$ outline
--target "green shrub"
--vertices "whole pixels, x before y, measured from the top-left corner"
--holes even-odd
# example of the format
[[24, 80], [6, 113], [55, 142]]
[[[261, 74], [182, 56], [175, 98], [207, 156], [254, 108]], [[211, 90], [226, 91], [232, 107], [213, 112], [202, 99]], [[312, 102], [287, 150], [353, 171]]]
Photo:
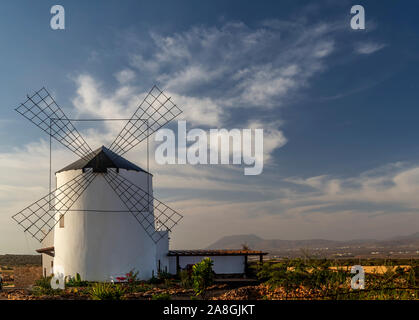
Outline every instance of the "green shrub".
[[194, 265], [192, 269], [193, 288], [197, 296], [200, 295], [204, 298], [207, 288], [213, 283], [214, 275], [213, 268], [212, 270], [213, 265], [213, 261], [209, 258], [205, 258], [200, 262]]
[[88, 281], [83, 281], [79, 273], [76, 273], [75, 277], [69, 277], [66, 283], [66, 287], [85, 287], [89, 285]]
[[192, 288], [193, 284], [193, 282], [191, 274], [188, 270], [183, 270], [179, 272], [180, 280], [180, 284], [183, 288], [187, 289]]
[[154, 285], [162, 283], [162, 280], [158, 278], [153, 275], [147, 282], [148, 282], [148, 284]]
[[171, 298], [170, 294], [168, 293], [158, 293], [160, 294], [155, 294], [152, 296], [152, 300], [170, 300]]
[[169, 273], [164, 271], [159, 271], [156, 278], [153, 271], [152, 277], [147, 281], [148, 283], [153, 285], [165, 283], [166, 285], [167, 281], [165, 280], [171, 280], [173, 277], [174, 276]]
[[345, 283], [349, 276], [347, 272], [332, 270], [328, 268], [328, 264], [323, 261], [311, 261], [305, 262], [300, 259], [296, 259], [294, 260], [288, 260], [278, 263], [265, 263], [259, 265], [257, 275], [259, 279], [263, 281], [268, 285], [274, 288], [281, 287], [285, 290], [287, 299], [289, 293], [294, 291], [299, 288], [303, 287], [309, 290], [321, 291], [326, 295], [336, 295], [339, 291], [341, 286]]
[[133, 269], [125, 275], [126, 277], [127, 283], [125, 284], [124, 285], [127, 291], [130, 292], [134, 292], [138, 291], [137, 289], [139, 281], [138, 276], [139, 272]]
[[49, 288], [50, 289], [39, 287], [34, 287], [32, 290], [32, 294], [36, 296], [42, 296], [46, 295], [48, 296], [59, 295], [64, 291], [60, 289], [53, 290], [55, 289]]
[[287, 271], [287, 265], [284, 263], [276, 263], [274, 264], [267, 262], [268, 263], [258, 264], [257, 269], [257, 278], [262, 281], [276, 281], [282, 279]]
[[415, 273], [417, 279], [419, 276], [419, 265], [412, 265], [411, 268], [412, 268], [414, 273]]
[[126, 276], [128, 283], [135, 283], [139, 281], [138, 277], [139, 273], [139, 271], [135, 271], [135, 269], [132, 269], [131, 271], [126, 274]]
[[52, 276], [47, 276], [49, 277], [43, 277], [35, 281], [35, 282], [34, 286], [31, 293], [37, 296], [48, 295], [55, 295], [59, 294], [63, 291], [59, 289], [55, 290], [51, 288], [51, 282]]
[[168, 278], [170, 279], [165, 279], [164, 281], [164, 285], [167, 289], [168, 288], [172, 287], [174, 283], [173, 280], [173, 279]]
[[52, 276], [47, 276], [49, 277], [43, 277], [35, 281], [35, 286], [38, 287], [45, 289], [51, 289], [51, 282]]
[[159, 271], [158, 274], [158, 278], [163, 281], [167, 279], [170, 279], [174, 277], [169, 273], [165, 271]]
[[117, 285], [108, 283], [97, 283], [91, 288], [90, 293], [90, 295], [91, 299], [96, 300], [122, 300], [123, 295], [125, 291], [122, 286]]
[[133, 289], [132, 292], [145, 292], [150, 290], [154, 287], [153, 286], [147, 283], [139, 283], [141, 284], [137, 284]]
[[408, 275], [407, 281], [410, 286], [415, 287], [416, 283], [416, 276], [414, 268], [410, 268]]
[[[281, 287], [281, 291], [285, 291], [285, 298], [300, 299], [304, 294], [308, 298], [342, 300], [340, 299], [362, 300], [367, 299], [404, 300], [417, 299], [419, 292], [417, 285], [419, 270], [416, 260], [410, 262], [411, 268], [408, 270], [400, 267], [395, 269], [390, 268], [384, 273], [375, 272], [366, 274], [365, 281], [365, 290], [353, 290], [350, 285], [351, 279], [354, 275], [350, 273], [350, 268], [343, 267], [357, 264], [397, 266], [398, 264], [405, 265], [406, 260], [381, 260], [349, 261], [329, 260], [321, 259], [317, 260], [313, 259], [285, 259], [278, 262], [271, 261], [256, 265], [257, 274], [258, 278], [266, 284], [274, 288]], [[330, 266], [339, 267], [331, 269]]]

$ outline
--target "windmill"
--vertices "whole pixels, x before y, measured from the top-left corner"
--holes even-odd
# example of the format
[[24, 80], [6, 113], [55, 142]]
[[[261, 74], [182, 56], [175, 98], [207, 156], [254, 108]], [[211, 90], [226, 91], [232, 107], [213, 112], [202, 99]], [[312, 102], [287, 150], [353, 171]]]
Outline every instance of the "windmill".
[[[90, 147], [69, 118], [64, 113], [47, 90], [43, 88], [29, 96], [15, 110], [49, 135], [50, 139], [54, 139], [78, 156], [78, 160], [57, 172], [57, 188], [22, 210], [12, 217], [25, 231], [42, 243], [54, 229], [55, 265], [59, 263], [66, 273], [78, 272], [86, 279], [101, 280], [117, 270], [120, 264], [131, 264], [128, 260], [129, 255], [134, 260], [138, 254], [148, 258], [149, 262], [139, 265], [148, 276], [154, 269], [153, 257], [164, 255], [164, 251], [168, 249], [168, 233], [182, 219], [182, 215], [154, 197], [150, 188], [152, 175], [121, 156], [146, 140], [148, 149], [148, 137], [178, 116], [182, 111], [157, 86], [153, 86], [132, 116], [108, 148], [103, 146], [95, 150]], [[132, 221], [137, 221], [141, 228], [134, 227]], [[124, 254], [128, 247], [132, 247], [133, 252]], [[108, 267], [100, 267], [99, 263], [112, 264]], [[106, 246], [110, 251], [100, 254], [95, 252], [102, 252]], [[109, 262], [107, 256], [114, 256], [113, 261]], [[86, 257], [93, 252], [93, 257]], [[142, 246], [141, 251], [136, 249]], [[132, 217], [127, 218], [126, 213]], [[64, 221], [67, 225], [65, 230]], [[137, 236], [134, 232], [142, 235]]]

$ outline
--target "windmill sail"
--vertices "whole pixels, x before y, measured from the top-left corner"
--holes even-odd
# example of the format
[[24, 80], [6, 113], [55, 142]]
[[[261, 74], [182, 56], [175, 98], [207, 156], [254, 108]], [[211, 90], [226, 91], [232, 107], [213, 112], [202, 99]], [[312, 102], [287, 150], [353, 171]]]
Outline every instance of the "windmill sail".
[[109, 149], [118, 154], [123, 155], [155, 132], [182, 113], [182, 112], [163, 92], [157, 86], [153, 86], [133, 115], [118, 135], [111, 145]]
[[103, 176], [125, 205], [132, 214], [155, 243], [164, 237], [164, 233], [159, 231], [169, 231], [181, 220], [183, 216], [152, 196], [147, 192], [141, 188], [135, 185], [121, 175], [110, 169], [108, 169], [108, 173]]
[[92, 150], [71, 122], [46, 89], [42, 88], [31, 96], [27, 95], [27, 100], [18, 107], [15, 110], [63, 145], [79, 156], [81, 158], [88, 158], [88, 155], [92, 153]]
[[27, 232], [40, 242], [44, 239], [59, 221], [56, 216], [57, 211], [64, 216], [74, 203], [86, 189], [94, 179], [97, 176], [91, 171], [84, 173], [82, 173], [55, 190], [45, 196], [16, 214], [12, 217], [19, 225], [23, 227], [25, 232]]

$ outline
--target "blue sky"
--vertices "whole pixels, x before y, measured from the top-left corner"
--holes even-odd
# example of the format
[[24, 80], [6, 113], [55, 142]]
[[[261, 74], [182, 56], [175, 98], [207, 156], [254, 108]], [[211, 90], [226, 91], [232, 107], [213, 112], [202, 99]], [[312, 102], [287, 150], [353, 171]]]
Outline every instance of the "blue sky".
[[[409, 1], [193, 1], [60, 1], [66, 11], [66, 31], [52, 31], [49, 26], [51, 1], [1, 1], [0, 6], [0, 36], [2, 40], [0, 66], [0, 168], [0, 202], [3, 208], [0, 220], [0, 251], [28, 252], [37, 245], [25, 237], [9, 218], [13, 213], [44, 195], [48, 186], [48, 138], [13, 110], [30, 93], [45, 85], [70, 117], [91, 118], [131, 115], [141, 96], [155, 83], [165, 89], [184, 110], [183, 118], [191, 127], [210, 128], [243, 128], [258, 126], [265, 129], [265, 168], [262, 176], [244, 177], [241, 170], [232, 166], [160, 166], [152, 163], [156, 196], [185, 214], [184, 222], [172, 235], [172, 247], [203, 247], [225, 234], [254, 233], [267, 238], [298, 239], [317, 237], [334, 239], [381, 238], [418, 231], [419, 158], [417, 120], [419, 113], [416, 103], [418, 94], [419, 49], [417, 5]], [[366, 30], [351, 30], [350, 25], [350, 7], [355, 4], [363, 4], [366, 12]], [[55, 170], [73, 160], [74, 156], [55, 145]], [[81, 130], [94, 147], [100, 143], [97, 132], [82, 126]], [[134, 162], [144, 164], [144, 154], [141, 148], [127, 157]], [[113, 137], [117, 129], [106, 125], [104, 137]], [[5, 242], [11, 237], [17, 240], [12, 244]]]

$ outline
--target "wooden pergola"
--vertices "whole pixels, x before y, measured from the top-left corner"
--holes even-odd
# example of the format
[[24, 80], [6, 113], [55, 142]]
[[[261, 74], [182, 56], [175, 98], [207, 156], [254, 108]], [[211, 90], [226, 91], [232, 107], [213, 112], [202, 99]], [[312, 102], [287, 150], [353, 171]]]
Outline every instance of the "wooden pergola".
[[176, 269], [178, 274], [180, 270], [180, 266], [179, 257], [184, 256], [203, 256], [207, 257], [214, 256], [245, 256], [245, 274], [249, 273], [248, 272], [248, 256], [259, 256], [259, 262], [263, 264], [263, 256], [269, 254], [266, 252], [255, 250], [235, 250], [225, 249], [223, 250], [169, 250], [168, 256], [176, 256]]
[[35, 250], [37, 251], [35, 252], [46, 254], [52, 257], [56, 256], [55, 255], [54, 246], [50, 247], [48, 247]]

